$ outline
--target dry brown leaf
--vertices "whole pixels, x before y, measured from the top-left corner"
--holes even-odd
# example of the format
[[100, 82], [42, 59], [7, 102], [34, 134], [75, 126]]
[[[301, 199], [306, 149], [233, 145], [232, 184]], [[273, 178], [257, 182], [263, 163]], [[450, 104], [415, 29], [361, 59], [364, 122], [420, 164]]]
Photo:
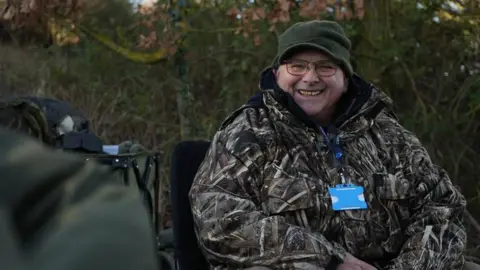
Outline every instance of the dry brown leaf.
[[252, 21], [256, 21], [265, 19], [266, 15], [265, 9], [263, 7], [260, 7], [252, 9]]
[[354, 0], [354, 6], [356, 10], [359, 9], [363, 9], [364, 7], [364, 0]]
[[361, 9], [356, 10], [356, 17], [361, 20], [362, 19], [364, 18], [365, 14], [365, 12], [363, 8]]
[[327, 4], [325, 0], [308, 0], [306, 1], [305, 1], [300, 4], [300, 8], [299, 15], [303, 17], [312, 18], [318, 18], [319, 14], [320, 14], [326, 10]]
[[230, 8], [227, 12], [226, 15], [236, 17], [239, 13], [240, 15], [240, 10], [237, 8], [235, 7]]
[[277, 0], [277, 4], [279, 5], [280, 10], [288, 12], [289, 11], [292, 4], [289, 0]]

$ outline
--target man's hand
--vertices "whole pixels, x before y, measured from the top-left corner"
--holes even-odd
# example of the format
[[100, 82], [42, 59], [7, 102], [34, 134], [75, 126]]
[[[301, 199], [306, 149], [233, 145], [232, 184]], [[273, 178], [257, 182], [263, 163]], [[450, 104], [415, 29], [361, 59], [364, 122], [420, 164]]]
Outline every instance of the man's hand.
[[337, 270], [377, 270], [376, 268], [367, 263], [360, 260], [349, 254], [348, 253], [344, 260], [344, 262], [337, 267]]

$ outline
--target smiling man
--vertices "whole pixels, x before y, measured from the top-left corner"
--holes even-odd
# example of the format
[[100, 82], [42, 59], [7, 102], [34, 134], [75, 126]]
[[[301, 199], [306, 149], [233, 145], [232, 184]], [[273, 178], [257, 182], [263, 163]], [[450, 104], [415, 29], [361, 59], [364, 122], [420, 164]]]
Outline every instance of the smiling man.
[[343, 71], [337, 68], [337, 64], [327, 56], [310, 49], [302, 52], [298, 52], [294, 57], [281, 61], [282, 65], [275, 71], [278, 86], [291, 95], [297, 104], [308, 115], [317, 121], [322, 124], [328, 125], [331, 120], [335, 110], [337, 102], [343, 94], [347, 90], [348, 82]]
[[349, 60], [350, 42], [339, 24], [327, 21], [310, 21], [293, 25], [279, 37], [278, 53], [271, 66], [261, 74], [260, 93], [226, 119], [212, 140], [212, 144], [196, 176], [190, 194], [197, 234], [212, 269], [239, 269], [251, 267], [267, 267], [275, 269], [479, 269], [478, 266], [464, 263], [463, 251], [466, 243], [466, 232], [462, 222], [466, 200], [453, 185], [446, 172], [432, 162], [427, 152], [415, 135], [401, 126], [391, 111], [392, 102], [384, 93], [354, 73]]

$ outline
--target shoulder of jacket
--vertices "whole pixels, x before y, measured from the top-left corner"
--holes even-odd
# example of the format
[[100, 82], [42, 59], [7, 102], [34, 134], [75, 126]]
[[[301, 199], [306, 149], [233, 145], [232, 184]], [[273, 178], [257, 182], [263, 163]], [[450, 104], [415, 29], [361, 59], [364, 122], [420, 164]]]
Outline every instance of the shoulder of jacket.
[[397, 146], [408, 145], [410, 146], [415, 145], [422, 145], [417, 135], [410, 130], [406, 128], [401, 124], [399, 119], [387, 112], [382, 112], [376, 117], [374, 124], [376, 126], [375, 130], [379, 133], [380, 136], [387, 138], [392, 144], [396, 144]]
[[263, 104], [245, 104], [243, 105], [228, 116], [221, 124], [219, 130], [234, 129], [238, 126], [253, 126], [262, 121], [266, 118], [268, 118], [266, 111], [267, 111], [267, 107]]
[[402, 126], [400, 125], [398, 117], [391, 111], [387, 110], [384, 110], [375, 117], [374, 122], [378, 125], [387, 128], [402, 128]]
[[217, 132], [212, 142], [219, 145], [224, 145], [230, 152], [239, 154], [242, 153], [254, 151], [266, 151], [266, 141], [270, 141], [264, 137], [269, 136], [271, 127], [265, 107], [247, 106], [244, 105], [224, 120], [220, 128]]

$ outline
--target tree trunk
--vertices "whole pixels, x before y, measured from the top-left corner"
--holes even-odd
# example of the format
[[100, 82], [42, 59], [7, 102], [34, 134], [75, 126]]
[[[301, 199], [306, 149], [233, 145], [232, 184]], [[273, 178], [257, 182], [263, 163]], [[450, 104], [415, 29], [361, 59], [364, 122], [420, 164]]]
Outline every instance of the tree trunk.
[[175, 58], [175, 65], [178, 70], [178, 78], [180, 83], [180, 87], [176, 88], [178, 89], [176, 94], [177, 104], [177, 109], [180, 121], [180, 131], [182, 140], [192, 138], [193, 134], [192, 121], [191, 122], [193, 112], [192, 107], [191, 100], [192, 100], [190, 91], [188, 73], [188, 68], [185, 57], [186, 48], [180, 47], [177, 51]]
[[192, 137], [192, 125], [190, 119], [190, 115], [191, 109], [189, 97], [188, 86], [184, 86], [188, 90], [180, 89], [178, 90], [176, 95], [177, 107], [177, 111], [179, 116], [180, 124], [180, 129], [181, 139], [184, 140]]
[[382, 70], [375, 55], [385, 49], [385, 45], [391, 39], [390, 34], [390, 10], [391, 0], [364, 0], [365, 16], [361, 22], [360, 40], [356, 48], [355, 52], [357, 67], [357, 72], [363, 75], [367, 79], [376, 82], [380, 77]]

